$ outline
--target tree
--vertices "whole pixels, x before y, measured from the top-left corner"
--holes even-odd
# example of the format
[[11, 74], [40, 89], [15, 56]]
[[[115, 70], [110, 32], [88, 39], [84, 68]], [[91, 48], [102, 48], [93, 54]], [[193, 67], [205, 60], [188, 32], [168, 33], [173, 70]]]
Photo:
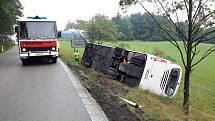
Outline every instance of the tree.
[[76, 22], [67, 21], [69, 22], [66, 24], [65, 30], [74, 29], [76, 30], [80, 37], [84, 40], [85, 40], [86, 43], [86, 40], [83, 35], [86, 35], [86, 31], [82, 31], [82, 30], [86, 30], [88, 22], [84, 20], [76, 20]]
[[0, 34], [13, 34], [14, 32], [13, 24], [14, 26], [16, 23], [16, 19], [17, 21], [18, 17], [21, 17], [22, 15], [22, 10], [23, 8], [19, 0], [0, 0]]
[[[215, 44], [215, 38], [210, 40], [209, 39], [208, 43], [212, 43]], [[213, 36], [215, 36], [215, 32], [212, 36], [211, 34], [211, 38]]]
[[118, 12], [116, 17], [112, 17], [112, 20], [111, 21], [115, 24], [117, 29], [118, 39], [123, 40], [133, 40], [134, 38], [133, 34], [134, 32], [132, 31], [132, 27], [131, 23], [129, 19], [131, 18], [127, 16], [126, 17], [122, 17]]
[[[200, 56], [200, 51], [199, 47], [200, 43], [209, 41], [215, 38], [215, 24], [214, 20], [215, 16], [215, 9], [213, 0], [145, 0], [141, 1], [137, 0], [120, 0], [119, 5], [124, 9], [132, 5], [136, 4], [140, 4], [144, 10], [148, 13], [159, 27], [168, 35], [165, 39], [169, 41], [172, 45], [176, 47], [180, 53], [181, 58], [185, 69], [184, 86], [184, 96], [183, 107], [186, 115], [189, 113], [189, 92], [190, 78], [190, 74], [193, 68], [211, 54], [215, 51], [215, 44], [211, 47], [201, 55]], [[170, 26], [166, 27], [160, 26], [160, 24], [155, 18], [153, 14], [146, 8], [145, 3], [150, 1], [158, 9], [157, 14], [161, 15], [169, 21]], [[186, 33], [182, 31], [183, 25], [179, 23], [183, 20], [187, 26], [188, 25]], [[178, 40], [182, 41], [183, 47], [179, 46]]]
[[101, 14], [97, 14], [92, 18], [93, 19], [89, 21], [88, 28], [87, 32], [89, 36], [89, 39], [94, 40], [98, 40], [98, 43], [102, 43], [102, 39], [109, 40], [115, 40], [117, 35], [116, 32], [116, 28], [115, 26], [107, 16]]
[[89, 21], [83, 20], [76, 20], [76, 22], [67, 21], [69, 22], [66, 24], [65, 30], [71, 29], [74, 28], [72, 29], [82, 30], [86, 30], [88, 22]]
[[99, 14], [96, 14], [92, 19], [88, 21], [82, 20], [76, 20], [76, 22], [68, 22], [65, 29], [73, 29], [71, 28], [78, 30], [84, 30], [85, 35], [87, 35], [87, 36], [90, 41], [91, 42], [95, 43], [97, 39], [98, 41], [98, 43], [102, 43], [102, 40], [115, 40], [117, 35], [116, 32], [116, 28], [115, 26], [107, 16]]
[[[143, 14], [139, 13], [135, 14], [131, 14], [130, 19], [131, 25], [132, 23], [132, 28], [134, 32], [134, 35], [135, 39], [142, 40], [161, 40], [163, 35], [164, 36], [165, 36], [161, 30], [156, 24], [155, 21], [152, 20], [150, 15], [147, 13]], [[153, 13], [154, 18], [159, 22], [161, 26], [168, 26], [167, 24], [169, 23], [164, 19], [163, 18], [163, 17], [159, 15], [154, 15]]]
[[[151, 30], [147, 29], [149, 27], [146, 27], [147, 25], [145, 22], [144, 18], [141, 13], [136, 13], [138, 14], [132, 14], [130, 17], [130, 21], [132, 25], [132, 28], [134, 32], [134, 35], [135, 39], [142, 40], [146, 39], [146, 37], [147, 39], [150, 33], [149, 31]], [[151, 25], [150, 23], [149, 25]]]
[[[122, 40], [135, 40], [133, 39], [140, 40], [163, 40], [162, 36], [165, 36], [162, 31], [151, 18], [152, 17], [148, 14], [147, 13], [143, 14], [139, 13], [134, 13], [136, 14], [132, 14], [129, 16], [122, 17], [119, 13], [116, 17], [112, 17], [112, 22], [116, 25], [119, 39]], [[160, 25], [163, 26], [169, 26], [167, 21], [163, 17], [159, 15], [153, 15], [158, 22], [159, 20]]]

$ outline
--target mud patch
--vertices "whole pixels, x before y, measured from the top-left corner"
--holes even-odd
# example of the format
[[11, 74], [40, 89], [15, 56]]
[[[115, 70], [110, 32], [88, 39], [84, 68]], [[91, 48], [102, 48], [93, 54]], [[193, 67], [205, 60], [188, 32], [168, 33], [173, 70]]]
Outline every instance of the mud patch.
[[76, 71], [75, 73], [79, 76], [81, 81], [83, 85], [89, 92], [96, 101], [98, 102], [110, 121], [143, 121], [142, 114], [144, 113], [138, 109], [131, 107], [120, 99], [119, 100], [119, 96], [125, 94], [123, 93], [128, 93], [129, 89], [130, 88], [113, 80], [111, 76], [100, 73], [97, 72], [91, 69], [88, 69], [79, 65], [69, 65], [69, 67]]

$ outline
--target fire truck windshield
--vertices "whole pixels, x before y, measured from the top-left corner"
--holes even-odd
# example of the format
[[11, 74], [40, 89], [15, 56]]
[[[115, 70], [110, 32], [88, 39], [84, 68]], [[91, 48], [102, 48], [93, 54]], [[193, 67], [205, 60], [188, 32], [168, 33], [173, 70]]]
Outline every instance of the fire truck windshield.
[[38, 21], [40, 22], [36, 21], [32, 22], [33, 21], [23, 21], [21, 22], [20, 23], [20, 38], [25, 39], [47, 39], [56, 38], [56, 24], [53, 20], [53, 22], [43, 21]]

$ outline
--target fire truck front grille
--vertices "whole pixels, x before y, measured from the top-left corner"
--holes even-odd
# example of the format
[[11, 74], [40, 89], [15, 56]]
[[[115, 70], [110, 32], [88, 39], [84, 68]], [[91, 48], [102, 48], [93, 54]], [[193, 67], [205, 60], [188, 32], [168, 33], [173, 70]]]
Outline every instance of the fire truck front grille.
[[163, 91], [166, 85], [168, 80], [169, 71], [171, 70], [166, 70], [168, 71], [165, 71], [161, 79], [161, 81], [160, 86]]
[[49, 51], [47, 50], [52, 51], [52, 48], [50, 47], [41, 47], [39, 48], [26, 48], [26, 51]]

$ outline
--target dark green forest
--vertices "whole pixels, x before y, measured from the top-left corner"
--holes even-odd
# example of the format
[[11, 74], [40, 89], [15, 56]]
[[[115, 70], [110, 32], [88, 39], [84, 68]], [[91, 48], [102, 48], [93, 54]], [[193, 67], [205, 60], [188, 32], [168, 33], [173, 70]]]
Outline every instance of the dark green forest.
[[[146, 40], [155, 41], [160, 41], [164, 40], [165, 42], [165, 39], [167, 36], [157, 25], [150, 15], [149, 14], [145, 14], [137, 13], [136, 14], [132, 14], [129, 16], [124, 16], [124, 17], [119, 14], [118, 14], [114, 17], [112, 17], [111, 21], [114, 23], [117, 29], [118, 37], [117, 39], [122, 40], [141, 40], [148, 41]], [[171, 28], [169, 24], [171, 24], [170, 23], [167, 18], [164, 17], [159, 15], [153, 15], [154, 17], [162, 27], [169, 28]], [[184, 34], [186, 34], [188, 30], [188, 24], [185, 22], [179, 22], [178, 25], [180, 25], [181, 29]], [[211, 39], [213, 40], [207, 41], [210, 43], [215, 43], [215, 39]], [[176, 34], [175, 37], [176, 38], [179, 40], [180, 40], [180, 36], [179, 38]], [[171, 31], [173, 30], [169, 30], [167, 31]], [[208, 30], [210, 29], [209, 27]]]
[[[162, 32], [151, 17], [150, 15], [146, 14], [136, 13], [138, 14], [131, 14], [130, 16], [126, 16], [124, 17], [119, 14], [118, 14], [114, 17], [112, 17], [112, 21], [116, 26], [117, 27], [118, 39], [123, 40], [162, 40], [164, 35]], [[162, 16], [155, 15], [155, 18], [164, 26], [168, 26], [168, 21], [167, 23], [165, 18], [164, 20]]]

